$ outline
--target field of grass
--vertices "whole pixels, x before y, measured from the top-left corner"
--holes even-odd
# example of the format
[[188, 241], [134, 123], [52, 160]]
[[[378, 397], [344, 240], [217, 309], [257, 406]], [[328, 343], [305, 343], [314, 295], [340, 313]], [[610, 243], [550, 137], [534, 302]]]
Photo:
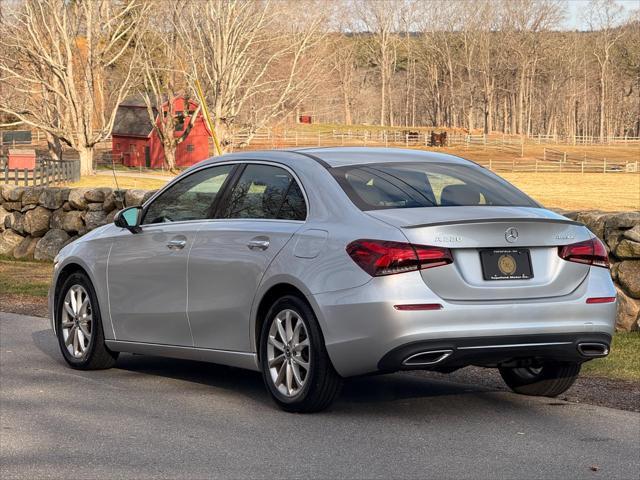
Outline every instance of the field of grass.
[[616, 173], [601, 174], [595, 173], [582, 174], [568, 173], [539, 173], [527, 172], [507, 173], [502, 172], [498, 174], [547, 207], [552, 208], [560, 208], [568, 210], [595, 209], [606, 211], [629, 210], [640, 210], [640, 175], [636, 174]]
[[640, 332], [633, 332], [629, 333], [618, 333], [614, 336], [610, 354], [607, 358], [593, 360], [586, 363], [582, 369], [582, 374], [607, 378], [622, 379], [636, 381], [640, 381]]
[[[167, 183], [167, 179], [163, 178], [158, 175], [161, 178], [150, 178], [152, 175], [141, 177], [127, 175], [123, 172], [117, 174], [117, 186], [122, 189], [139, 189], [152, 190], [159, 189]], [[113, 175], [94, 175], [82, 177], [79, 182], [72, 183], [67, 186], [72, 188], [85, 187], [105, 187], [116, 188], [116, 182]]]
[[46, 297], [51, 280], [53, 267], [51, 263], [47, 262], [21, 261], [0, 257], [0, 293], [24, 295], [36, 297]]

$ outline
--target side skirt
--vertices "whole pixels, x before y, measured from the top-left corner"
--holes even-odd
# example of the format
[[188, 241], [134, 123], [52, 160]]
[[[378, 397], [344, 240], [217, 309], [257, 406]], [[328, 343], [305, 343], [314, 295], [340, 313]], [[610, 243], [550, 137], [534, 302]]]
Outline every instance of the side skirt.
[[241, 352], [200, 348], [137, 342], [105, 340], [105, 343], [108, 348], [113, 351], [175, 358], [199, 361], [220, 364], [256, 371], [260, 370], [258, 364], [256, 353]]

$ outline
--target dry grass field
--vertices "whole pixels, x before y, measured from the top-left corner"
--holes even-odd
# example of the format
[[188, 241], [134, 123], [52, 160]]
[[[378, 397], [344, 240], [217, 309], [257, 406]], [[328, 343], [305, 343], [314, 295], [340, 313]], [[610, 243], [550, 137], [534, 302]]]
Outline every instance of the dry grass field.
[[[122, 189], [141, 189], [154, 190], [160, 188], [166, 184], [167, 180], [163, 178], [159, 178], [137, 177], [130, 173], [117, 173], [117, 186]], [[102, 187], [116, 188], [116, 182], [112, 175], [96, 175], [83, 177], [79, 182], [69, 184], [70, 188], [85, 187], [93, 188]]]
[[570, 210], [589, 209], [597, 209], [605, 211], [632, 210], [640, 210], [640, 175], [636, 174], [614, 173], [605, 174], [587, 173], [583, 174], [575, 173], [526, 173], [500, 173], [498, 174], [528, 194], [546, 207]]

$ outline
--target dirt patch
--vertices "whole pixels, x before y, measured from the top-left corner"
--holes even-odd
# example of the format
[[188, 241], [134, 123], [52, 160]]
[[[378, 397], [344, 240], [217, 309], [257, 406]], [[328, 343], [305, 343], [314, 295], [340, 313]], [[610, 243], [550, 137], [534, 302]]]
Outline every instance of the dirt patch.
[[36, 297], [28, 295], [7, 293], [0, 293], [0, 311], [40, 317], [48, 317], [47, 297]]

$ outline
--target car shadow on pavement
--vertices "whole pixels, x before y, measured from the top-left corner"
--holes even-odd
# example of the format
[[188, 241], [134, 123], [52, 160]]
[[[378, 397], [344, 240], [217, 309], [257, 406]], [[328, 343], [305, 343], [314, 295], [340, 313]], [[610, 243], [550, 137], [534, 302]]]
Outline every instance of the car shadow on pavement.
[[[199, 384], [238, 393], [264, 404], [271, 404], [264, 387], [261, 375], [257, 372], [203, 362], [141, 355], [121, 354], [113, 372], [122, 371], [138, 373]], [[365, 376], [346, 379], [339, 400], [340, 404], [381, 404], [400, 400], [417, 399], [433, 397], [471, 395], [498, 391], [490, 387], [422, 377], [403, 373]], [[61, 355], [56, 339], [50, 330], [43, 330], [32, 333], [34, 345], [61, 367], [67, 367]]]

